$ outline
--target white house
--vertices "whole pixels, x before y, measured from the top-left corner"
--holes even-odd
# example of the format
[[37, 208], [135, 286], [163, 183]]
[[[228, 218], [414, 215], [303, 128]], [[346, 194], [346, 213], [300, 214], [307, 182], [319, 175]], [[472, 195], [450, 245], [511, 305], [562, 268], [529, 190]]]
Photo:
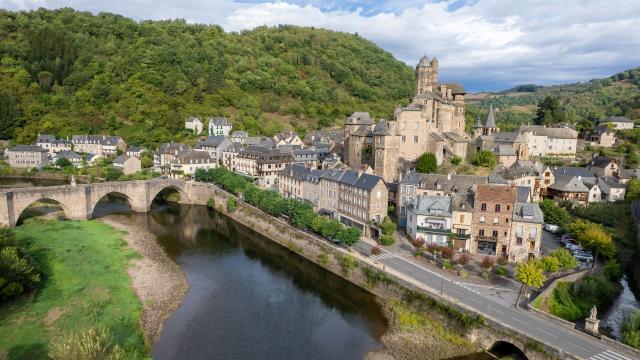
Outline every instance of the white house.
[[123, 170], [124, 175], [128, 175], [136, 173], [141, 171], [141, 160], [134, 156], [130, 156], [125, 154], [117, 157], [113, 162], [113, 167], [119, 168]]
[[72, 147], [70, 141], [56, 139], [55, 136], [51, 135], [43, 134], [39, 134], [35, 144], [46, 150], [51, 154], [49, 155], [54, 155], [61, 151], [70, 151]]
[[626, 117], [622, 116], [610, 116], [605, 118], [604, 118], [597, 121], [598, 125], [604, 125], [611, 124], [615, 130], [634, 129], [634, 121]]
[[530, 156], [546, 156], [569, 157], [575, 157], [577, 148], [578, 131], [568, 128], [555, 128], [538, 125], [522, 125], [519, 131], [523, 137], [528, 146]]
[[422, 195], [417, 197], [415, 202], [407, 207], [407, 219], [406, 232], [414, 239], [422, 239], [428, 244], [436, 244], [440, 246], [447, 246], [449, 237], [451, 233], [452, 211], [452, 198], [447, 196]]
[[69, 151], [63, 150], [65, 151], [59, 151], [52, 159], [52, 164], [57, 165], [58, 160], [63, 158], [69, 160], [69, 161], [73, 166], [77, 168], [82, 167], [83, 159], [79, 154], [73, 151]]
[[602, 201], [613, 202], [625, 199], [626, 190], [626, 186], [619, 182], [617, 178], [608, 176], [599, 176], [598, 179], [598, 184], [601, 189], [602, 195]]
[[186, 150], [177, 154], [173, 159], [171, 163], [171, 171], [172, 175], [185, 175], [190, 176], [194, 175], [197, 169], [211, 169], [217, 167], [217, 164], [208, 151], [194, 150]]
[[208, 136], [229, 136], [232, 129], [232, 124], [227, 118], [223, 117], [209, 117], [208, 132]]
[[201, 119], [197, 117], [190, 117], [185, 120], [185, 129], [193, 131], [196, 135], [200, 135], [204, 129], [204, 125]]

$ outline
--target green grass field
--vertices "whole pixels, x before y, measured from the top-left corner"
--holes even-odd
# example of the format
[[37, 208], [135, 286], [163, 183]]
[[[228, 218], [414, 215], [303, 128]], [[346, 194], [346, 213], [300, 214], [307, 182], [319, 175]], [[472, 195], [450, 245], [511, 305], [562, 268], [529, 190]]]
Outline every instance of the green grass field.
[[139, 321], [141, 304], [131, 287], [131, 281], [126, 271], [129, 260], [138, 255], [128, 249], [122, 235], [109, 226], [96, 221], [77, 222], [69, 221], [53, 221], [34, 218], [16, 229], [17, 238], [35, 260], [43, 273], [41, 287], [29, 298], [17, 300], [0, 306], [0, 359], [38, 359], [47, 358], [48, 348], [52, 338], [72, 332], [82, 331], [92, 327], [103, 327], [107, 329], [114, 344], [119, 344], [125, 351], [128, 358], [146, 358], [148, 353]]

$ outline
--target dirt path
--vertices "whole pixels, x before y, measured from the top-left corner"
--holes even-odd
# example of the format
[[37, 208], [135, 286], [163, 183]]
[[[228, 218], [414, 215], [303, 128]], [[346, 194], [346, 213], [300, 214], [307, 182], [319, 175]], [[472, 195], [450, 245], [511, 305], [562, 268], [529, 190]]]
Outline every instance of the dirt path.
[[158, 244], [154, 235], [142, 226], [132, 223], [124, 216], [110, 215], [99, 220], [113, 227], [117, 230], [126, 232], [124, 237], [130, 248], [143, 257], [131, 261], [131, 267], [127, 270], [132, 280], [132, 287], [140, 299], [143, 305], [141, 316], [142, 327], [150, 346], [154, 345], [158, 340], [162, 331], [164, 321], [169, 318], [181, 303], [189, 288], [188, 282], [185, 275], [181, 269], [164, 251]]

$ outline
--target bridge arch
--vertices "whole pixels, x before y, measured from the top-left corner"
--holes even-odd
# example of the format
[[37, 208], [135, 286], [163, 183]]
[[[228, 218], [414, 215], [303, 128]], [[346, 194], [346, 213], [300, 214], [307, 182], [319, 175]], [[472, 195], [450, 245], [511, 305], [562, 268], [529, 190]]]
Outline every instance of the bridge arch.
[[528, 360], [528, 359], [524, 352], [517, 346], [510, 342], [501, 340], [494, 342], [492, 346], [489, 348], [488, 352], [497, 357], [502, 358], [507, 357], [511, 359], [524, 360]]
[[55, 204], [59, 206], [62, 210], [66, 219], [74, 219], [75, 215], [74, 210], [63, 201], [60, 199], [55, 199], [55, 196], [52, 197], [42, 197], [27, 201], [22, 202], [15, 210], [15, 217], [14, 222], [11, 226], [16, 226], [25, 213], [28, 208], [35, 204], [39, 202], [45, 202]]
[[91, 204], [89, 217], [93, 218], [100, 214], [96, 214], [96, 210], [99, 206], [100, 202], [110, 196], [114, 196], [120, 198], [125, 199], [129, 207], [133, 210], [134, 204], [133, 206], [134, 200], [130, 196], [124, 192], [118, 191], [110, 191], [112, 192], [105, 193], [102, 197], [94, 199], [95, 201]]
[[180, 196], [180, 203], [191, 203], [190, 197], [186, 190], [183, 187], [181, 183], [176, 183], [174, 184], [161, 184], [158, 186], [151, 186], [149, 189], [149, 200], [146, 206], [146, 211], [149, 210], [153, 202], [161, 192], [168, 190], [173, 190], [177, 192]]

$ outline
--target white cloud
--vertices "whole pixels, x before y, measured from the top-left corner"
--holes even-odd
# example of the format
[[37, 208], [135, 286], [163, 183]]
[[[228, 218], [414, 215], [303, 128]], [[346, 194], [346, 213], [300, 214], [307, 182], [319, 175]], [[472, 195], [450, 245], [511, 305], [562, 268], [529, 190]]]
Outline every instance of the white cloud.
[[473, 89], [498, 89], [525, 82], [544, 84], [585, 80], [595, 77], [607, 76], [617, 71], [640, 65], [640, 1], [573, 0], [551, 1], [487, 0], [454, 2], [404, 1], [390, 0], [371, 3], [356, 0], [336, 1], [328, 3], [313, 1], [306, 5], [300, 0], [265, 2], [249, 2], [190, 0], [176, 2], [169, 0], [115, 0], [111, 1], [55, 0], [0, 0], [0, 7], [12, 9], [29, 9], [41, 6], [49, 8], [69, 6], [83, 10], [115, 12], [138, 19], [184, 18], [191, 22], [218, 23], [231, 32], [263, 25], [291, 24], [320, 27], [360, 34], [391, 52], [398, 58], [412, 65], [425, 52], [440, 59], [441, 76], [444, 80], [459, 81]]

